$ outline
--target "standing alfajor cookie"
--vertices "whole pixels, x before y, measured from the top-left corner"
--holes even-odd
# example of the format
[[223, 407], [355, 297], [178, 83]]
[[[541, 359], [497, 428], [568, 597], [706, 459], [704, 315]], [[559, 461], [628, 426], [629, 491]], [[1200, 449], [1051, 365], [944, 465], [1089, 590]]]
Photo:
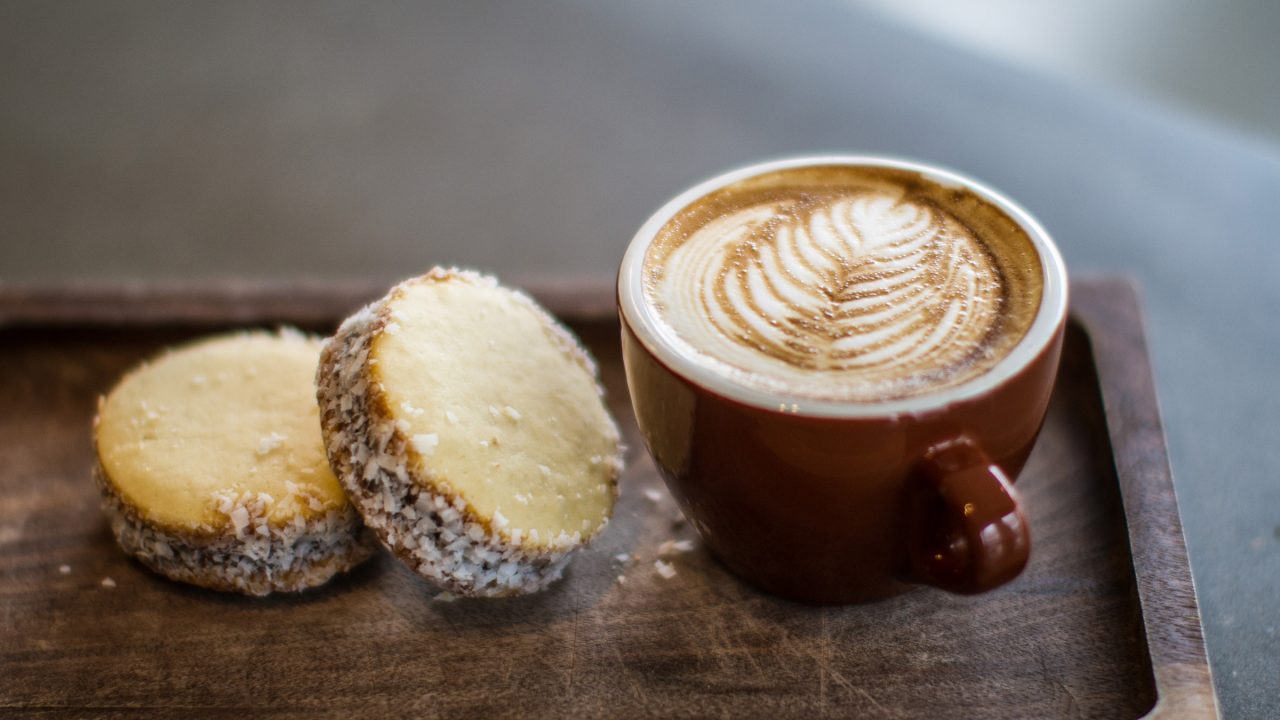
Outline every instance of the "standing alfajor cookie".
[[471, 272], [439, 269], [396, 286], [387, 296], [348, 319], [323, 350], [317, 381], [323, 431], [330, 462], [365, 521], [401, 559], [441, 587], [463, 596], [506, 596], [540, 590], [560, 577], [571, 553], [606, 526], [616, 497], [621, 458], [618, 429], [605, 408], [594, 363], [569, 332], [524, 294], [500, 286], [494, 279]]
[[121, 547], [153, 570], [173, 579], [212, 589], [264, 595], [274, 591], [295, 591], [317, 586], [368, 558], [376, 547], [330, 469], [323, 450], [313, 383], [321, 342], [294, 332], [249, 332], [213, 338], [174, 349], [130, 372], [100, 403], [94, 431], [98, 461], [95, 476], [102, 491], [104, 512]]

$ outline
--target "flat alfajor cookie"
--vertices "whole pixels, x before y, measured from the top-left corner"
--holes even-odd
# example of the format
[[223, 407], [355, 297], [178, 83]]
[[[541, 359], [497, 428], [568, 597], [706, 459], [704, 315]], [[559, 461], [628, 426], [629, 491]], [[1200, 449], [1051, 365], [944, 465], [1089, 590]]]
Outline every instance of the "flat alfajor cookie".
[[605, 406], [593, 361], [568, 331], [525, 295], [473, 272], [439, 269], [394, 287], [388, 295], [348, 319], [324, 348], [317, 377], [322, 429], [330, 462], [366, 523], [398, 557], [438, 586], [462, 596], [508, 596], [540, 590], [561, 576], [571, 554], [606, 526], [616, 498], [621, 456], [618, 429]]
[[321, 343], [295, 332], [245, 332], [192, 343], [168, 352], [132, 371], [101, 401], [95, 422], [96, 478], [104, 497], [103, 507], [119, 545], [151, 569], [173, 579], [208, 588], [258, 595], [312, 588], [367, 559], [376, 547], [329, 467], [322, 445], [313, 381]]

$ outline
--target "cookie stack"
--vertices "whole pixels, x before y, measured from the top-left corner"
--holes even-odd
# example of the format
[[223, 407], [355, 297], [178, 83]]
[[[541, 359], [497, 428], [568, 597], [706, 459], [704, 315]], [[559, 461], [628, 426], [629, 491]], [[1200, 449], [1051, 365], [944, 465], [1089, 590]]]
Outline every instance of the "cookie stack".
[[95, 425], [98, 481], [114, 534], [123, 550], [166, 577], [200, 586], [257, 595], [315, 587], [371, 556], [379, 543], [441, 589], [471, 597], [509, 596], [540, 590], [560, 577], [573, 551], [603, 530], [612, 511], [622, 462], [618, 428], [605, 408], [594, 362], [573, 336], [529, 297], [474, 272], [438, 268], [404, 283], [345, 321], [327, 342], [293, 333], [247, 332], [213, 338], [172, 350], [128, 374], [101, 402]]

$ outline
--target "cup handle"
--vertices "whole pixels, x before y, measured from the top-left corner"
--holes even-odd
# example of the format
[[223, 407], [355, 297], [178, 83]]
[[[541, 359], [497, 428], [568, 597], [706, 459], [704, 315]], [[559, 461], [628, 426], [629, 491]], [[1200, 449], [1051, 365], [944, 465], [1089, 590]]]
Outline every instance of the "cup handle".
[[1002, 470], [968, 436], [961, 436], [930, 447], [915, 472], [909, 528], [908, 551], [912, 579], [951, 592], [963, 594], [981, 593], [1008, 582], [1018, 575], [1027, 563], [1031, 545], [1028, 525], [1015, 491]]

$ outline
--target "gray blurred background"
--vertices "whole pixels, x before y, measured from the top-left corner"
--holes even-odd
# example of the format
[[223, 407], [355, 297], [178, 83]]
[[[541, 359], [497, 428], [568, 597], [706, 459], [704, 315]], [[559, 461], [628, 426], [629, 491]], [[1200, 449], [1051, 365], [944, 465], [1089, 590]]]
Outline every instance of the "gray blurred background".
[[0, 283], [68, 280], [321, 277], [397, 279], [439, 263], [473, 265], [510, 277], [609, 278], [631, 234], [660, 202], [701, 177], [764, 157], [826, 150], [884, 152], [952, 166], [1006, 191], [1039, 218], [1058, 241], [1073, 273], [1126, 272], [1143, 286], [1156, 376], [1215, 680], [1227, 718], [1280, 718], [1280, 343], [1280, 238], [1273, 218], [1280, 196], [1280, 1], [1088, 0], [1052, 4], [1009, 0], [710, 0], [511, 2], [0, 2]]
[[[440, 260], [535, 275], [608, 274], [633, 229], [660, 201], [693, 180], [765, 155], [819, 149], [869, 149], [942, 161], [978, 175], [1025, 144], [1045, 141], [1023, 122], [1008, 76], [1044, 92], [1088, 90], [1100, 102], [1127, 109], [1153, 107], [1167, 124], [1211, 123], [1257, 139], [1260, 152], [1275, 154], [1280, 134], [1280, 2], [1169, 0], [1022, 2], [1015, 0], [825, 0], [788, 14], [783, 3], [554, 3], [376, 3], [3, 2], [0, 14], [0, 280], [78, 278], [377, 275], [392, 278]], [[984, 130], [968, 133], [969, 147], [941, 147], [921, 119], [893, 115], [923, 102], [929, 115], [956, 112], [952, 128], [993, 119], [1016, 125], [999, 147], [976, 145]], [[933, 88], [951, 53], [974, 69], [978, 85]], [[916, 45], [934, 53], [933, 60], [911, 55]], [[1025, 200], [1016, 183], [1000, 186]]]
[[1138, 98], [1276, 144], [1280, 140], [1280, 2], [1272, 0], [967, 0], [849, 0], [898, 23], [969, 52], [975, 52], [1075, 84]]

